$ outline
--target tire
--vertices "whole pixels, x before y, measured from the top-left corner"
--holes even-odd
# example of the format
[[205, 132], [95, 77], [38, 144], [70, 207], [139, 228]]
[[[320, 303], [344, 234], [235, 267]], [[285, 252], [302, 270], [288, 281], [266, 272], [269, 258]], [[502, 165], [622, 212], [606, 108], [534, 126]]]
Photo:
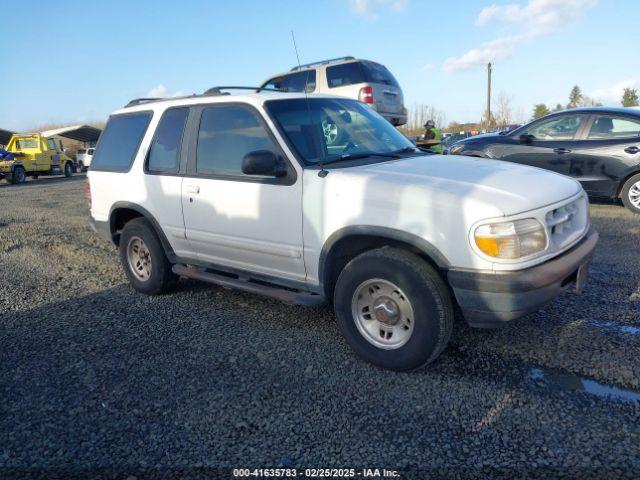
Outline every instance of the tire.
[[129, 281], [136, 291], [150, 295], [157, 295], [169, 291], [177, 281], [177, 277], [172, 273], [171, 264], [168, 260], [160, 241], [148, 221], [142, 218], [137, 218], [128, 222], [124, 227], [120, 236], [119, 250], [122, 264]]
[[640, 214], [640, 173], [632, 176], [624, 183], [620, 194], [622, 201], [626, 208], [627, 208], [634, 213]]
[[400, 249], [384, 247], [363, 253], [350, 261], [339, 275], [334, 294], [334, 306], [340, 328], [348, 343], [359, 356], [372, 363], [384, 368], [403, 371], [417, 368], [435, 360], [448, 344], [453, 329], [454, 313], [450, 293], [444, 281], [432, 267], [416, 255]]
[[13, 184], [21, 184], [26, 182], [26, 173], [23, 167], [17, 165], [14, 169], [13, 173], [9, 176], [7, 176], [7, 181]]
[[69, 161], [65, 163], [64, 168], [64, 176], [67, 177], [67, 178], [72, 176], [74, 172], [74, 168], [72, 162], [69, 162]]
[[84, 171], [84, 167], [81, 161], [77, 165], [76, 169], [76, 173], [82, 173]]

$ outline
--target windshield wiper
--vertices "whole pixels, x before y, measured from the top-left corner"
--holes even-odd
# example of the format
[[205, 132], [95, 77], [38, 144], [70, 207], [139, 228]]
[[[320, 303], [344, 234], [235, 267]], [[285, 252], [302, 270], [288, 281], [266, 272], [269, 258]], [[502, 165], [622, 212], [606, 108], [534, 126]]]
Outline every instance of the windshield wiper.
[[324, 159], [321, 164], [325, 165], [345, 160], [351, 160], [367, 158], [372, 157], [380, 157], [396, 159], [403, 158], [398, 153], [394, 152], [363, 152], [359, 153], [348, 153], [340, 155], [336, 157]]

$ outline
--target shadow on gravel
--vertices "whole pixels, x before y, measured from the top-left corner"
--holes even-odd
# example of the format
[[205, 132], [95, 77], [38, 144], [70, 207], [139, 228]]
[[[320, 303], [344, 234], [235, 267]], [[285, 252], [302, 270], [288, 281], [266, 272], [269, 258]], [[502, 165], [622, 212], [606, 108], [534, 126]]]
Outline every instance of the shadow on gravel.
[[71, 177], [57, 176], [44, 176], [37, 178], [39, 179], [28, 178], [27, 182], [17, 185], [8, 183], [4, 180], [0, 181], [0, 192], [4, 189], [19, 188], [52, 185], [64, 182], [77, 182], [86, 180], [86, 174], [75, 174]]
[[[284, 458], [297, 467], [332, 466], [339, 460], [350, 466], [362, 463], [399, 466], [461, 465], [481, 436], [483, 448], [494, 448], [501, 454], [500, 464], [510, 464], [520, 458], [524, 442], [562, 450], [573, 436], [606, 435], [606, 427], [619, 412], [607, 402], [593, 403], [591, 397], [576, 395], [580, 409], [574, 405], [558, 414], [562, 422], [571, 422], [572, 428], [551, 419], [545, 428], [555, 430], [552, 436], [520, 436], [543, 412], [549, 419], [559, 407], [575, 401], [528, 379], [532, 366], [495, 355], [477, 355], [459, 341], [448, 348], [434, 366], [404, 374], [381, 370], [357, 359], [342, 340], [330, 309], [292, 306], [272, 300], [187, 280], [172, 295], [145, 297], [123, 284], [98, 293], [54, 303], [27, 311], [0, 314], [0, 439], [0, 476], [15, 469], [39, 468], [47, 478], [64, 471], [175, 472], [176, 466], [213, 471], [212, 467], [275, 466]], [[395, 447], [390, 446], [389, 435], [404, 439]], [[583, 422], [585, 405], [593, 418]]]

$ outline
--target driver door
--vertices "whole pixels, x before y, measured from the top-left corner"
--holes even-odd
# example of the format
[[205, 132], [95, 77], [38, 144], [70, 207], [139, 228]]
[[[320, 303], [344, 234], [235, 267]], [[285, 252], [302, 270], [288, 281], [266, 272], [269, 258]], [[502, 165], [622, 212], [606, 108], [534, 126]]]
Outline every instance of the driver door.
[[[270, 276], [303, 282], [307, 280], [303, 257], [302, 218], [302, 188], [301, 175], [287, 159], [258, 111], [247, 105], [235, 103], [221, 103], [202, 107], [197, 114], [198, 124], [189, 141], [189, 156], [187, 170], [182, 186], [182, 206], [187, 239], [201, 261]], [[286, 165], [287, 173], [281, 177], [243, 174], [242, 166], [245, 155], [260, 150], [272, 151]]]
[[[572, 166], [575, 156], [573, 152], [577, 147], [576, 142], [579, 134], [585, 126], [588, 115], [568, 112], [563, 114], [540, 120], [523, 129], [516, 130], [512, 144], [504, 146], [501, 159], [513, 162], [542, 168], [566, 175], [572, 175]], [[520, 137], [528, 134], [529, 140], [524, 143], [520, 141]]]

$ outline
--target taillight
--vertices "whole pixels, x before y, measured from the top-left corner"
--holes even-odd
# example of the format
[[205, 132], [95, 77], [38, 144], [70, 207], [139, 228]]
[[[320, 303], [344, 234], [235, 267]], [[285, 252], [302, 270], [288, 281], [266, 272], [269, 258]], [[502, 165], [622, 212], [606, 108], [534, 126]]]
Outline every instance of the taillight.
[[88, 202], [89, 206], [89, 208], [91, 208], [92, 202], [91, 192], [90, 181], [88, 177], [87, 176], [85, 187], [85, 192], [86, 198]]
[[367, 86], [360, 89], [359, 94], [359, 101], [365, 103], [374, 103], [373, 94], [373, 90], [371, 86]]

